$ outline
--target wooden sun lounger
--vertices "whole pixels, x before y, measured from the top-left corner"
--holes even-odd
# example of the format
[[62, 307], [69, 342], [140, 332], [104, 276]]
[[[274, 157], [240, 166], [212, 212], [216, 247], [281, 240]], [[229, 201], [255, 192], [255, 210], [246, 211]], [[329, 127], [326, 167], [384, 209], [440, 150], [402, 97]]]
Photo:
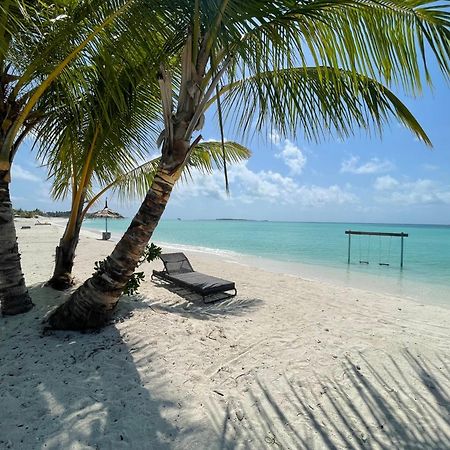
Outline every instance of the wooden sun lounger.
[[[163, 262], [165, 267], [163, 271], [153, 271], [152, 277], [158, 278], [170, 283], [186, 288], [202, 296], [204, 303], [220, 300], [227, 298], [234, 297], [237, 293], [235, 283], [227, 280], [194, 271], [187, 257], [182, 253], [162, 254], [160, 257]], [[217, 298], [213, 295], [222, 292], [224, 296]], [[233, 293], [226, 292], [233, 291]]]

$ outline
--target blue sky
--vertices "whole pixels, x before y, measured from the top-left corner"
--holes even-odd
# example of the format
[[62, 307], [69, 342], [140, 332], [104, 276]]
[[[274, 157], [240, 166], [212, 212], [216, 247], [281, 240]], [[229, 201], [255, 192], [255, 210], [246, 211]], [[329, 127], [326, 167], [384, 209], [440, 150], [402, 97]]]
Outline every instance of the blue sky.
[[[419, 121], [432, 140], [434, 147], [430, 150], [394, 120], [384, 131], [382, 140], [376, 136], [367, 136], [364, 132], [344, 141], [333, 138], [319, 144], [307, 142], [300, 136], [295, 139], [283, 139], [276, 135], [256, 134], [244, 141], [230, 129], [226, 128], [226, 138], [243, 143], [254, 153], [248, 162], [229, 168], [231, 196], [225, 194], [223, 175], [219, 172], [206, 176], [196, 174], [193, 181], [176, 186], [165, 214], [165, 218], [206, 219], [225, 217], [268, 220], [409, 223], [437, 223], [450, 224], [450, 95], [449, 85], [439, 76], [435, 75], [433, 91], [426, 86], [422, 95], [416, 98], [406, 97], [397, 92]], [[12, 196], [14, 208], [53, 210], [69, 210], [69, 201], [53, 202], [49, 194], [50, 182], [46, 180], [46, 172], [35, 163], [29, 142], [25, 142], [17, 155], [13, 169]], [[110, 206], [128, 216], [133, 216], [140, 204], [138, 200], [122, 203], [110, 198]], [[217, 120], [213, 114], [209, 114], [202, 135], [204, 139], [219, 139]]]

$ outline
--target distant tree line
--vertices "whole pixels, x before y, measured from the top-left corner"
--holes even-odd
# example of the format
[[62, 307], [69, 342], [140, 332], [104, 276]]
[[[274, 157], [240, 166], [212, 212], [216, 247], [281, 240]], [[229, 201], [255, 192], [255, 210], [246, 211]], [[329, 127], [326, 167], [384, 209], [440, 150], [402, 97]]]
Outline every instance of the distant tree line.
[[33, 218], [37, 216], [47, 216], [47, 213], [44, 212], [39, 209], [31, 210], [24, 210], [20, 208], [21, 209], [13, 209], [13, 211], [14, 217], [31, 218]]
[[[28, 218], [34, 218], [37, 216], [49, 217], [64, 218], [69, 218], [72, 211], [53, 211], [45, 212], [39, 209], [29, 210], [24, 210], [20, 208], [13, 210], [15, 217]], [[85, 218], [92, 218], [95, 216], [91, 213], [87, 213]], [[121, 215], [120, 218], [124, 218]]]

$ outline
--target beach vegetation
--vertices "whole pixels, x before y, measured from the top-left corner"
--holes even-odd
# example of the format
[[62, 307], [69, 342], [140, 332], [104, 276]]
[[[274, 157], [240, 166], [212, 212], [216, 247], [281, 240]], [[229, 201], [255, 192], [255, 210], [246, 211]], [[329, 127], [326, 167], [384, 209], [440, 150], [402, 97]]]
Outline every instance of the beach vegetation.
[[[116, 35], [129, 35], [133, 30], [133, 39], [127, 39], [127, 48], [120, 49], [132, 54], [145, 45], [155, 48], [152, 36], [145, 33], [145, 39], [139, 39], [143, 34], [138, 31], [146, 29], [139, 19], [156, 23], [163, 15], [153, 16], [150, 3], [131, 0], [85, 0], [55, 1], [5, 0], [0, 3], [0, 298], [2, 314], [11, 315], [31, 310], [33, 304], [27, 290], [20, 263], [10, 195], [11, 169], [15, 157], [25, 139], [33, 136], [33, 132], [51, 110], [60, 108], [62, 99], [66, 109], [77, 104], [79, 91], [84, 87], [85, 81], [95, 68], [88, 63], [104, 44], [113, 40]], [[140, 14], [134, 14], [138, 8]], [[52, 90], [52, 95], [47, 94]]]
[[[90, 210], [110, 189], [125, 202], [135, 198], [142, 198], [144, 192], [150, 188], [153, 177], [160, 161], [160, 157], [154, 157], [148, 161], [131, 168], [128, 172], [123, 173], [124, 166], [119, 164], [120, 158], [116, 159], [117, 165], [114, 169], [116, 178], [112, 180], [95, 176], [96, 167], [104, 168], [101, 152], [87, 162], [86, 158], [77, 169], [83, 171], [86, 164], [91, 165], [90, 177], [80, 178], [79, 173], [72, 173], [70, 177], [59, 172], [58, 177], [51, 177], [54, 183], [52, 192], [55, 199], [61, 199], [70, 194], [72, 210], [66, 215], [68, 219], [64, 232], [56, 249], [53, 275], [47, 284], [51, 287], [58, 290], [66, 290], [74, 284], [72, 273], [76, 250], [82, 225], [85, 218], [91, 218]], [[234, 142], [225, 142], [224, 151], [219, 142], [211, 141], [198, 143], [191, 155], [183, 176], [186, 182], [190, 182], [193, 169], [207, 174], [216, 169], [222, 169], [224, 162], [229, 165], [241, 162], [249, 158], [252, 154], [246, 147]], [[104, 151], [110, 154], [117, 151], [126, 151], [121, 147], [105, 147]], [[53, 159], [52, 164], [59, 165], [65, 168], [76, 168], [73, 166], [65, 166], [63, 161]], [[57, 185], [61, 188], [59, 181], [63, 181], [65, 185], [63, 190], [56, 190]], [[86, 193], [81, 196], [75, 195], [81, 190]], [[100, 186], [96, 192], [94, 184]]]
[[385, 125], [393, 120], [402, 123], [420, 140], [430, 146], [430, 139], [406, 106], [391, 90], [392, 86], [412, 94], [420, 91], [424, 80], [429, 81], [428, 60], [433, 58], [445, 76], [449, 76], [449, 15], [439, 2], [429, 1], [413, 2], [402, 0], [380, 2], [371, 0], [302, 1], [286, 0], [265, 1], [251, 0], [244, 2], [233, 0], [173, 0], [159, 2], [155, 8], [162, 8], [168, 19], [157, 67], [163, 130], [157, 141], [161, 150], [161, 158], [143, 202], [127, 230], [105, 262], [102, 273], [96, 273], [74, 292], [69, 301], [57, 308], [49, 318], [49, 325], [55, 328], [72, 329], [95, 328], [107, 323], [165, 209], [174, 185], [179, 179], [193, 150], [200, 140], [207, 108], [216, 108], [221, 138], [224, 142], [223, 123], [226, 119], [243, 134], [273, 129], [283, 136], [302, 132], [306, 139], [317, 141], [332, 135], [344, 138], [362, 129], [381, 133]]
[[[55, 108], [39, 125], [35, 133], [39, 144], [38, 157], [48, 170], [49, 178], [52, 182], [52, 196], [57, 200], [71, 197], [71, 210], [64, 232], [56, 249], [53, 275], [47, 284], [55, 289], [64, 290], [73, 285], [72, 270], [82, 222], [92, 207], [107, 191], [112, 190], [123, 200], [128, 201], [133, 198], [142, 198], [149, 189], [161, 159], [154, 144], [159, 133], [157, 127], [160, 109], [157, 97], [159, 90], [156, 78], [147, 77], [146, 62], [148, 55], [144, 53], [140, 62], [135, 56], [128, 61], [117, 49], [107, 48], [95, 57], [96, 70], [90, 77], [91, 86], [80, 93], [76, 106]], [[206, 173], [223, 166], [224, 162], [230, 164], [250, 158], [250, 150], [234, 142], [227, 142], [223, 150], [218, 142], [198, 142], [190, 156], [184, 175], [187, 180], [191, 170], [196, 169]]]
[[24, 210], [20, 208], [18, 209], [13, 209], [13, 213], [14, 217], [21, 218], [35, 218], [39, 216], [46, 216], [47, 214], [39, 209], [37, 208], [33, 210]]
[[[128, 281], [124, 289], [123, 294], [130, 296], [135, 295], [139, 293], [139, 288], [141, 284], [145, 279], [145, 273], [142, 271], [137, 272], [135, 271]], [[163, 249], [152, 243], [146, 246], [143, 254], [137, 264], [136, 269], [140, 267], [143, 263], [147, 262], [151, 262], [159, 258]], [[101, 275], [103, 273], [105, 266], [105, 260], [100, 261], [96, 261], [94, 265], [94, 275], [97, 274]]]

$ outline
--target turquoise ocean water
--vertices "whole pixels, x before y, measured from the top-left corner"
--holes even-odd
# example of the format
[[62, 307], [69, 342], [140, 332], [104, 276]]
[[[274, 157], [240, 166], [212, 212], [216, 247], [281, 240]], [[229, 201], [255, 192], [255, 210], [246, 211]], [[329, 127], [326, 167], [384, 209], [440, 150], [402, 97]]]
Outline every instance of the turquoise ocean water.
[[[324, 223], [274, 222], [215, 220], [199, 220], [193, 221], [161, 220], [152, 240], [157, 243], [174, 245], [186, 249], [223, 254], [234, 260], [263, 267], [270, 266], [275, 270], [318, 279], [410, 297], [423, 302], [450, 305], [450, 226]], [[348, 237], [344, 232], [349, 229], [363, 231], [404, 232], [410, 234], [404, 241], [404, 268], [400, 270], [400, 238], [371, 236], [352, 236], [351, 263], [347, 264]], [[119, 237], [129, 224], [129, 219], [108, 221], [108, 227], [115, 237]], [[85, 228], [101, 230], [104, 226], [104, 219], [85, 220]], [[359, 260], [368, 261], [370, 264], [360, 264]], [[385, 266], [378, 263], [390, 264]]]

